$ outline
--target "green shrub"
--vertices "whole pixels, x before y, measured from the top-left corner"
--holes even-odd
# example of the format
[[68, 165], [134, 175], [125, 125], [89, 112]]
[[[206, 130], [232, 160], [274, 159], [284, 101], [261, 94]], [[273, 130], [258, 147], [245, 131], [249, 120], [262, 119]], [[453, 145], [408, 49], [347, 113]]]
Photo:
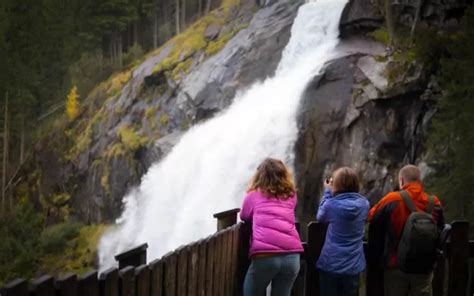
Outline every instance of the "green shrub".
[[28, 202], [23, 202], [16, 206], [10, 214], [0, 218], [0, 286], [11, 280], [19, 277], [26, 278], [32, 277], [38, 268], [38, 260], [42, 254], [40, 246], [40, 235], [42, 227], [42, 221], [40, 215], [38, 215], [32, 205]]
[[129, 48], [128, 52], [124, 54], [122, 60], [123, 60], [123, 64], [125, 68], [132, 66], [134, 66], [144, 54], [144, 52], [140, 45], [137, 44]]
[[80, 224], [70, 223], [65, 223], [57, 224], [47, 228], [42, 232], [40, 238], [41, 246], [45, 253], [56, 253], [62, 251], [65, 247], [68, 241], [72, 239], [78, 235], [80, 228]]

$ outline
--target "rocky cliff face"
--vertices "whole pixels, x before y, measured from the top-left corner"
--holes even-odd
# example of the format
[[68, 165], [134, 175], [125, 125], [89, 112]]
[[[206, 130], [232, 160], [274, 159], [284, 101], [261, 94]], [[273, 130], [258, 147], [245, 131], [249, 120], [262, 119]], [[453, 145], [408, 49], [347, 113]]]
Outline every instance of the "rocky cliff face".
[[[51, 207], [53, 220], [58, 207], [66, 205], [72, 208], [71, 213], [84, 222], [111, 221], [120, 214], [124, 194], [137, 183], [152, 163], [165, 155], [179, 139], [181, 134], [192, 125], [209, 118], [229, 105], [238, 90], [274, 73], [282, 51], [289, 39], [291, 26], [299, 6], [304, 0], [258, 1], [263, 6], [258, 11], [253, 0], [242, 0], [235, 5], [215, 11], [209, 19], [205, 19], [149, 56], [134, 69], [116, 76], [98, 87], [89, 95], [82, 114], [76, 122], [62, 124], [37, 147], [31, 169], [35, 172], [26, 179], [33, 188], [33, 195], [43, 206]], [[404, 52], [395, 54], [383, 44], [367, 37], [366, 33], [380, 28], [383, 23], [382, 13], [373, 0], [352, 0], [345, 9], [341, 23], [341, 41], [339, 57], [327, 65], [325, 73], [313, 79], [302, 99], [298, 121], [300, 135], [295, 147], [296, 157], [295, 167], [300, 199], [298, 214], [301, 220], [312, 220], [320, 192], [322, 179], [338, 166], [347, 165], [356, 168], [362, 177], [363, 193], [374, 201], [396, 186], [396, 172], [404, 163], [422, 163], [424, 150], [423, 143], [431, 117], [435, 112], [435, 100], [440, 91], [423, 69], [422, 65]], [[454, 1], [427, 0], [420, 8], [420, 26], [432, 26], [446, 30], [455, 28], [467, 3], [462, 0]], [[397, 24], [410, 27], [417, 9], [410, 1], [397, 1]]]
[[[273, 74], [281, 57], [281, 52], [289, 40], [291, 27], [301, 1], [290, 0], [256, 4], [254, 0], [241, 0], [215, 11], [150, 55], [134, 69], [120, 73], [96, 88], [85, 101], [82, 114], [76, 121], [67, 123], [62, 120], [53, 132], [37, 145], [34, 160], [29, 169], [35, 172], [28, 181], [35, 199], [44, 207], [51, 208], [51, 222], [58, 218], [59, 207], [67, 206], [72, 215], [85, 222], [113, 221], [121, 212], [123, 196], [135, 185], [153, 162], [158, 160], [171, 149], [183, 132], [193, 125], [212, 116], [228, 106], [238, 90]], [[61, 204], [55, 202], [58, 196], [64, 197]]]
[[[299, 124], [300, 136], [295, 148], [296, 154], [296, 169], [300, 199], [299, 218], [304, 221], [312, 220], [322, 189], [322, 181], [336, 168], [342, 166], [351, 166], [359, 172], [363, 186], [362, 192], [374, 203], [386, 193], [398, 187], [397, 171], [405, 164], [412, 163], [420, 165], [425, 175], [430, 171], [424, 162], [425, 154], [424, 144], [431, 119], [436, 111], [436, 100], [442, 92], [435, 82], [430, 80], [429, 74], [418, 59], [406, 58], [413, 53], [405, 52], [393, 52], [383, 44], [367, 37], [366, 33], [380, 29], [383, 22], [382, 14], [372, 0], [352, 0], [346, 8], [341, 19], [341, 32], [340, 57], [329, 63], [324, 74], [316, 77], [308, 88], [300, 107]], [[425, 2], [419, 9], [420, 13], [418, 26], [447, 31], [456, 29], [459, 19], [467, 5], [466, 1], [442, 1], [433, 0]], [[411, 28], [417, 8], [412, 1], [399, 1], [394, 7], [397, 27]]]

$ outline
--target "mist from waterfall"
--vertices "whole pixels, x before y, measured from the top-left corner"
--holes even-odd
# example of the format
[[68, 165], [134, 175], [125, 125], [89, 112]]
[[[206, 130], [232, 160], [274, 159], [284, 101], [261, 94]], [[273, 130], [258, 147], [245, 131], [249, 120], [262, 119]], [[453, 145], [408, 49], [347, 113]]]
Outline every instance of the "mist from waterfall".
[[114, 227], [101, 238], [99, 245], [100, 270], [116, 265], [114, 255], [144, 242], [149, 243], [148, 258], [153, 260], [178, 247], [213, 233], [216, 228], [216, 221], [211, 217], [215, 213], [240, 206], [247, 186], [257, 166], [265, 157], [280, 158], [293, 167], [294, 145], [298, 134], [296, 117], [300, 99], [309, 81], [323, 69], [324, 64], [334, 57], [339, 33], [339, 20], [347, 0], [317, 0], [302, 5], [293, 25], [291, 38], [283, 54], [275, 76], [254, 85], [237, 95], [230, 107], [210, 120], [191, 128], [164, 159], [152, 165], [142, 180], [141, 185], [124, 197], [124, 211]]

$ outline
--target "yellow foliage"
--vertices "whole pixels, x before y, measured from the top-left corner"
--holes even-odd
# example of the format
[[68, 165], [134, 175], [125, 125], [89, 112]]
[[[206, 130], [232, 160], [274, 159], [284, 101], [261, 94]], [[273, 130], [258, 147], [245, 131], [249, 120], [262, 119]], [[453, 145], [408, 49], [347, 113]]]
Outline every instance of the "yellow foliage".
[[224, 10], [225, 13], [228, 14], [231, 8], [234, 7], [238, 7], [240, 4], [240, 0], [223, 0], [221, 5]]
[[230, 39], [231, 39], [239, 32], [243, 29], [247, 28], [249, 24], [242, 24], [242, 25], [220, 37], [218, 40], [209, 42], [209, 43], [206, 49], [206, 54], [209, 56], [216, 54], [219, 51], [225, 46]]
[[[189, 58], [196, 52], [206, 49], [208, 46], [208, 41], [205, 37], [205, 32], [209, 25], [214, 24], [221, 26], [226, 23], [231, 8], [236, 7], [240, 5], [240, 0], [224, 0], [220, 8], [203, 17], [184, 31], [174, 37], [170, 40], [158, 50], [154, 53], [157, 54], [164, 48], [171, 46], [171, 50], [167, 57], [161, 62], [156, 65], [153, 71], [154, 73], [164, 71], [173, 70], [171, 78], [175, 79], [179, 78], [180, 71], [187, 73], [189, 67], [192, 63], [192, 59]], [[211, 51], [215, 52], [223, 46], [232, 36], [228, 36], [218, 44], [213, 44]]]
[[163, 125], [163, 126], [168, 124], [169, 122], [169, 117], [166, 113], [162, 113], [164, 114], [161, 114], [160, 119], [160, 124]]
[[154, 129], [156, 128], [156, 115], [159, 108], [159, 105], [158, 107], [152, 108], [148, 108], [145, 112], [145, 117], [147, 120], [151, 128]]
[[110, 159], [125, 155], [126, 153], [124, 145], [121, 143], [115, 143], [109, 148], [108, 148], [104, 154], [104, 156], [106, 159]]
[[110, 187], [109, 178], [110, 170], [108, 166], [105, 166], [103, 176], [102, 174], [101, 181], [101, 185], [104, 189], [107, 194], [110, 194], [111, 190]]
[[124, 125], [118, 129], [117, 133], [121, 141], [127, 150], [132, 151], [134, 151], [146, 144], [148, 142], [148, 138], [138, 135], [135, 130], [126, 125]]
[[93, 133], [91, 124], [89, 124], [83, 132], [79, 134], [77, 139], [72, 139], [75, 140], [75, 144], [66, 155], [66, 159], [72, 159], [76, 157], [87, 149], [90, 145], [92, 141], [92, 135]]
[[113, 96], [117, 94], [130, 79], [131, 77], [131, 70], [126, 70], [111, 77], [107, 83], [108, 87], [107, 88], [107, 95], [109, 96]]
[[70, 91], [67, 97], [66, 108], [66, 113], [68, 117], [71, 121], [78, 117], [79, 109], [79, 104], [78, 99], [79, 97], [77, 92], [77, 88], [78, 87], [74, 86], [73, 87]]
[[376, 30], [367, 34], [369, 36], [382, 43], [387, 46], [390, 44], [390, 36], [387, 30], [385, 29], [380, 29]]

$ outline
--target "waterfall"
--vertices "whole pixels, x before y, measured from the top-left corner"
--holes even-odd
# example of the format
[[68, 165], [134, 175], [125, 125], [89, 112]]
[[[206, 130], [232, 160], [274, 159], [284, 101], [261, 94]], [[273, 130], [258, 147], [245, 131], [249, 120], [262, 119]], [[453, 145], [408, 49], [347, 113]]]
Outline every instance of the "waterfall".
[[265, 157], [281, 158], [292, 168], [294, 155], [293, 149], [297, 136], [296, 114], [300, 99], [309, 81], [323, 69], [324, 64], [334, 57], [339, 33], [339, 20], [347, 0], [318, 0], [309, 2], [301, 6], [292, 28], [291, 38], [284, 51], [275, 76], [254, 85], [237, 96], [229, 108], [212, 119], [191, 128], [164, 159], [152, 165], [142, 180], [141, 185], [124, 197], [124, 211], [114, 227], [101, 238], [99, 245], [99, 258], [101, 270], [115, 265], [114, 256], [126, 249], [145, 242], [149, 243], [148, 258], [153, 260], [178, 247], [213, 233], [217, 223], [212, 217], [213, 213], [241, 206], [247, 185], [257, 166]]

